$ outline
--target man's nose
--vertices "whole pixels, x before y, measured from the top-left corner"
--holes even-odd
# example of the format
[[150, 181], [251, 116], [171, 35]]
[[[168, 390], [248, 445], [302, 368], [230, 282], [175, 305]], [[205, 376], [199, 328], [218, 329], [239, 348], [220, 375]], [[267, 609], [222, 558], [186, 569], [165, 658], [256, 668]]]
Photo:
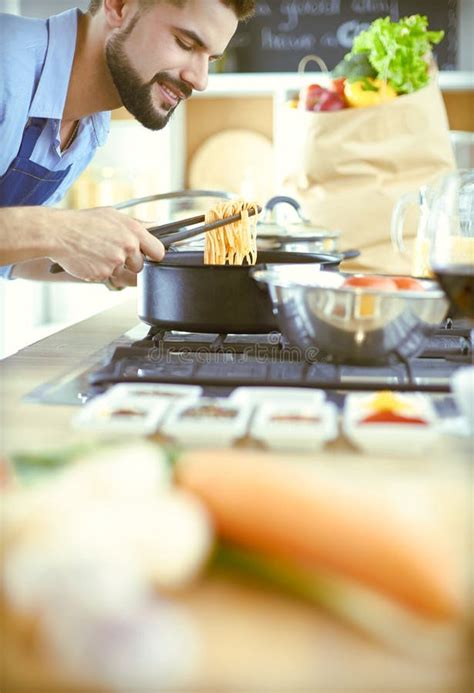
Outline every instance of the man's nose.
[[203, 91], [207, 88], [208, 82], [209, 61], [205, 54], [195, 53], [191, 64], [186, 67], [181, 73], [181, 79], [189, 84], [195, 91]]

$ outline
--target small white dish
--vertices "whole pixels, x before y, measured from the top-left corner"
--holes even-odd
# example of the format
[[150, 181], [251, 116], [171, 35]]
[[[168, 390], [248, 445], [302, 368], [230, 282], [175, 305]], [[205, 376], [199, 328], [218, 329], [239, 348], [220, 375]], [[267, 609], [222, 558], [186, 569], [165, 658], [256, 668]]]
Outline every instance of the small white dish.
[[162, 432], [168, 436], [184, 445], [203, 446], [224, 446], [229, 445], [246, 434], [251, 411], [250, 406], [225, 398], [205, 398], [180, 400], [171, 409], [162, 426]]
[[199, 397], [202, 393], [202, 387], [197, 385], [182, 385], [154, 383], [121, 383], [113, 386], [106, 391], [105, 395], [113, 399], [117, 398], [122, 399], [126, 397], [137, 398], [148, 398], [153, 399], [168, 398], [171, 400], [175, 398], [190, 397]]
[[72, 423], [74, 427], [88, 430], [92, 432], [104, 435], [150, 435], [156, 433], [163, 418], [170, 406], [170, 401], [163, 398], [159, 400], [151, 399], [146, 401], [142, 398], [133, 398], [127, 395], [123, 397], [111, 396], [106, 393], [88, 402], [73, 419]]
[[313, 404], [321, 404], [325, 398], [325, 394], [323, 390], [319, 390], [308, 388], [303, 388], [262, 386], [256, 387], [247, 386], [245, 387], [238, 387], [231, 392], [230, 399], [233, 401], [248, 403], [253, 405], [267, 401], [272, 402], [276, 400], [282, 401], [286, 403], [290, 402], [294, 403], [299, 402]]
[[[356, 394], [351, 393], [346, 398], [343, 417], [343, 429], [346, 437], [362, 450], [376, 454], [408, 455], [421, 453], [433, 445], [439, 438], [441, 433], [436, 413], [430, 400], [424, 395], [416, 393], [402, 394], [397, 392], [394, 396], [399, 406], [396, 413], [406, 417], [407, 421], [393, 422], [365, 422], [366, 418], [380, 411], [375, 404], [380, 393]], [[422, 419], [425, 423], [410, 422], [410, 418]]]
[[464, 419], [467, 427], [471, 434], [474, 433], [474, 366], [460, 368], [455, 372], [451, 379], [451, 389], [460, 413]]
[[269, 448], [290, 451], [311, 451], [320, 449], [327, 441], [335, 439], [338, 435], [338, 409], [333, 403], [301, 402], [285, 401], [281, 403], [264, 401], [257, 408], [251, 427], [250, 433], [253, 438], [262, 442]]
[[363, 393], [351, 393], [346, 396], [344, 406], [344, 415], [354, 421], [358, 421], [377, 411], [381, 404], [381, 398], [388, 398], [388, 402], [393, 402], [403, 416], [404, 412], [407, 416], [419, 416], [433, 422], [436, 418], [436, 412], [430, 399], [425, 395], [421, 393], [404, 393], [384, 391], [379, 392]]
[[440, 434], [439, 428], [431, 424], [424, 426], [409, 426], [405, 424], [373, 425], [352, 425], [344, 424], [344, 431], [347, 437], [359, 448], [367, 452], [384, 455], [414, 455], [422, 453], [434, 445], [439, 440]]
[[464, 438], [469, 438], [472, 434], [468, 421], [462, 416], [457, 417], [452, 417], [444, 419], [440, 423], [440, 431], [445, 435], [447, 435]]

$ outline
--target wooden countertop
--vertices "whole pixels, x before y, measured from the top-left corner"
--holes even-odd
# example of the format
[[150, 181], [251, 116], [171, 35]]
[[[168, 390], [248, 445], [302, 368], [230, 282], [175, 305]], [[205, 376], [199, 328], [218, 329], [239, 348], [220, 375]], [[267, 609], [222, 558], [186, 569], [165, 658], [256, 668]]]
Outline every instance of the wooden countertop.
[[[314, 607], [274, 592], [262, 590], [254, 585], [217, 577], [202, 580], [181, 598], [183, 607], [189, 611], [198, 627], [201, 640], [201, 649], [198, 659], [187, 674], [181, 691], [264, 693], [277, 690], [283, 693], [408, 693], [467, 693], [471, 691], [463, 658], [448, 662], [436, 659], [420, 660], [387, 649]], [[2, 398], [3, 448], [7, 454], [19, 450], [36, 450], [68, 444], [80, 438], [70, 425], [72, 407], [44, 405], [22, 401], [22, 397], [40, 384], [75, 368], [88, 359], [92, 361], [95, 352], [138, 323], [134, 299], [123, 303], [24, 349], [0, 363]], [[437, 473], [447, 461], [452, 465], [467, 458], [470, 452], [454, 442], [445, 443], [433, 460], [413, 460], [413, 466], [426, 465], [427, 474]], [[333, 463], [356, 462], [364, 465], [378, 461], [356, 453], [343, 442], [320, 454]], [[32, 678], [26, 686], [15, 687], [15, 692], [31, 690]], [[59, 690], [48, 687], [48, 693]]]
[[0, 362], [0, 381], [2, 385], [2, 420], [4, 427], [3, 447], [7, 453], [20, 449], [33, 450], [53, 444], [59, 445], [76, 441], [80, 437], [70, 426], [72, 407], [43, 406], [21, 400], [25, 395], [39, 385], [74, 369], [89, 358], [94, 362], [95, 353], [139, 322], [136, 311], [136, 300], [130, 299], [121, 304], [52, 335], [29, 346]]

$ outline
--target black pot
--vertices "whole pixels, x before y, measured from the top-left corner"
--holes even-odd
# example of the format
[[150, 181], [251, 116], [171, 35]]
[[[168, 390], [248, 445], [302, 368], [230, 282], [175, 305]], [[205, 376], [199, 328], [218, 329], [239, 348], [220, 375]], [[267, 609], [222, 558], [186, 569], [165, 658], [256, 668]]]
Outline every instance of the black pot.
[[[219, 266], [203, 264], [203, 252], [183, 252], [168, 253], [161, 263], [146, 260], [138, 282], [138, 316], [146, 323], [170, 330], [223, 334], [228, 333], [262, 334], [279, 329], [267, 291], [259, 287], [251, 277], [249, 266]], [[313, 263], [324, 269], [337, 268], [343, 259], [340, 255], [276, 252], [258, 252], [258, 265], [304, 263]]]

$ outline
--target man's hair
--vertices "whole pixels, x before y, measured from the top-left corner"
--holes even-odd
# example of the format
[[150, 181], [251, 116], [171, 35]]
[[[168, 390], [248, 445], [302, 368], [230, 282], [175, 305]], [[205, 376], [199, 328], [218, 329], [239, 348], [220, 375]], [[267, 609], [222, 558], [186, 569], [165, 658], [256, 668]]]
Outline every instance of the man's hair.
[[[235, 13], [239, 20], [245, 20], [251, 17], [255, 11], [256, 0], [220, 0], [224, 5], [231, 8]], [[90, 0], [88, 12], [93, 15], [97, 13], [102, 5], [102, 0]], [[161, 0], [139, 0], [139, 4], [143, 9], [147, 9]], [[165, 0], [168, 2], [179, 7], [184, 7], [187, 1], [188, 0]]]

